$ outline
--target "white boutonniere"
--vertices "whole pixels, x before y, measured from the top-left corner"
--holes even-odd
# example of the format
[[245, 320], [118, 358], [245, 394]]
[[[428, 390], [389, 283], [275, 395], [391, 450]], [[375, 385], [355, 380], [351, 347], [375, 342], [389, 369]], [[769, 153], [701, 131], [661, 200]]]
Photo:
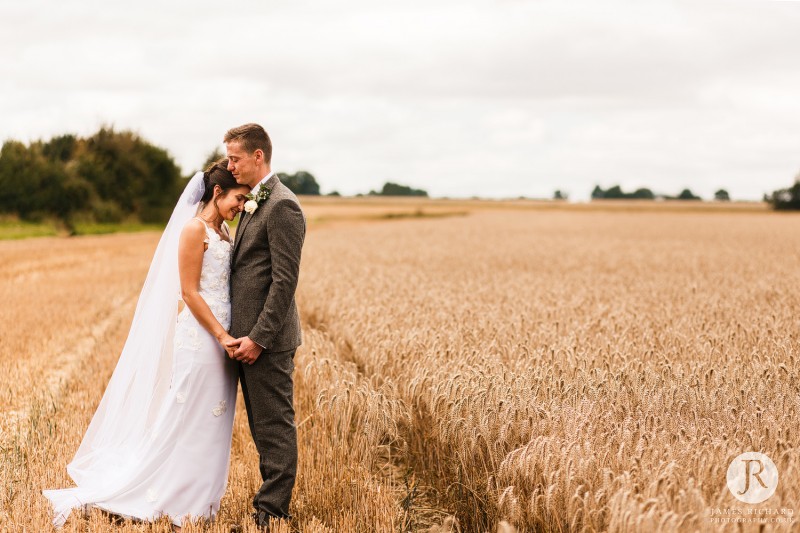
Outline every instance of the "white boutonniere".
[[244, 211], [249, 214], [251, 214], [257, 209], [258, 205], [258, 203], [254, 200], [249, 200], [245, 202], [244, 207]]
[[266, 183], [262, 183], [258, 191], [255, 195], [250, 193], [245, 196], [249, 200], [244, 205], [244, 210], [249, 214], [253, 214], [260, 205], [270, 197], [271, 189], [266, 186]]

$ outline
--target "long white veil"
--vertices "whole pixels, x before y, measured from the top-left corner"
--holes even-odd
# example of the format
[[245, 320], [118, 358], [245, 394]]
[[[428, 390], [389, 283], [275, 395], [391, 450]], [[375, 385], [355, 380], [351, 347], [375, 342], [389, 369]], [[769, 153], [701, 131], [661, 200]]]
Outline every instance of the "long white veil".
[[167, 435], [158, 435], [157, 416], [166, 397], [172, 372], [173, 339], [180, 295], [178, 264], [178, 244], [183, 227], [198, 211], [205, 187], [202, 172], [197, 172], [190, 180], [180, 197], [157, 247], [139, 298], [129, 333], [113, 374], [76, 454], [66, 469], [78, 488], [43, 492], [54, 505], [56, 525], [63, 524], [73, 508], [85, 504], [101, 494], [110, 495], [122, 479], [134, 476], [138, 458], [145, 452], [152, 461], [165, 449]]

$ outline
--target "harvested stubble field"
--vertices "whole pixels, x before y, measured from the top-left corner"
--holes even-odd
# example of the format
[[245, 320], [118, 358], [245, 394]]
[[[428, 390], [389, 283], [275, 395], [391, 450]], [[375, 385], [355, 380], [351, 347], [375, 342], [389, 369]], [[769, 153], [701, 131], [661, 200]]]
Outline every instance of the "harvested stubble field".
[[[296, 356], [295, 390], [301, 466], [292, 507], [298, 530], [339, 532], [448, 531], [653, 531], [733, 529], [709, 521], [715, 509], [799, 509], [800, 319], [800, 216], [769, 213], [762, 209], [544, 208], [535, 204], [425, 203], [344, 208], [330, 200], [306, 202], [311, 227], [304, 252], [298, 296], [306, 340]], [[50, 516], [40, 489], [68, 485], [65, 466], [76, 449], [117, 359], [158, 234], [141, 233], [67, 239], [51, 238], [0, 242], [2, 405], [0, 530], [48, 532]], [[228, 531], [231, 524], [248, 523], [249, 501], [258, 484], [255, 453], [239, 398], [229, 485], [217, 523], [188, 526], [183, 531]], [[781, 479], [775, 495], [759, 506], [739, 503], [725, 487], [725, 473], [732, 458], [749, 450], [766, 452], [777, 465]], [[168, 522], [116, 526], [97, 512], [69, 520], [63, 531], [170, 531]], [[409, 218], [381, 219], [390, 213], [407, 213]], [[769, 522], [765, 530], [786, 528]], [[738, 527], [757, 531], [758, 523]]]

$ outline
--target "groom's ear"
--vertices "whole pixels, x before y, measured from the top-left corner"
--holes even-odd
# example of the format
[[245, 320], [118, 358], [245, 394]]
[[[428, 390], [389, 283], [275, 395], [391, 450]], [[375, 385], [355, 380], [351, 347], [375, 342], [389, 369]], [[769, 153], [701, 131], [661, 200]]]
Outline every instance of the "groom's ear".
[[257, 163], [258, 163], [264, 160], [264, 154], [262, 150], [260, 149], [256, 149], [253, 154], [253, 156], [255, 159]]

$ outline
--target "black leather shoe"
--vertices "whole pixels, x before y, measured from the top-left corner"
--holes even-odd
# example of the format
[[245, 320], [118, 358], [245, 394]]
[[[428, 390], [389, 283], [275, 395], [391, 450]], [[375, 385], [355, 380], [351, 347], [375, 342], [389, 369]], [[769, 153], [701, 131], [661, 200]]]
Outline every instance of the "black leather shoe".
[[289, 530], [293, 532], [297, 530], [292, 521], [292, 516], [280, 517], [269, 515], [263, 511], [250, 514], [259, 530], [264, 532], [271, 533], [270, 520], [278, 519], [285, 523], [289, 526]]

